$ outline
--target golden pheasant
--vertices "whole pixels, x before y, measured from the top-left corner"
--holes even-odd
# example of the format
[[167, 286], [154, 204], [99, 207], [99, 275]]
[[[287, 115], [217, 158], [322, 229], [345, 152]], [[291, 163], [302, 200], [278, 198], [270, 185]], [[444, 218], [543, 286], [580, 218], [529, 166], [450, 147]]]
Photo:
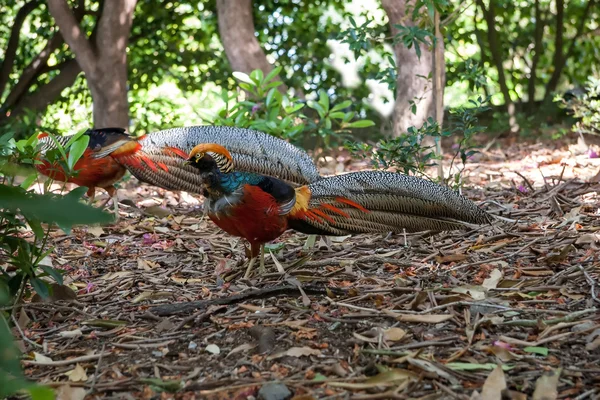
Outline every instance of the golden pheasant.
[[[44, 153], [57, 146], [46, 132], [39, 135], [38, 140], [41, 145], [41, 163], [35, 166], [41, 173], [56, 180], [73, 182], [79, 185], [88, 187], [88, 195], [93, 199], [97, 187], [105, 189], [111, 197], [115, 197], [116, 191], [114, 184], [121, 179], [127, 170], [141, 181], [169, 190], [183, 190], [195, 193], [202, 193], [202, 180], [194, 167], [183, 165], [188, 153], [197, 143], [219, 143], [229, 149], [239, 171], [256, 173], [276, 177], [294, 185], [300, 185], [319, 180], [319, 173], [308, 154], [285, 141], [258, 131], [224, 126], [196, 126], [170, 129], [151, 133], [138, 138], [128, 135], [123, 128], [90, 129], [84, 133], [90, 137], [88, 148], [74, 167], [74, 171], [79, 171], [75, 176], [67, 178], [59, 163], [52, 163], [44, 159]], [[60, 136], [55, 139], [64, 146], [69, 141], [69, 136]], [[119, 207], [115, 198], [115, 208]]]
[[[471, 201], [447, 188], [419, 178], [390, 172], [374, 171], [365, 171], [324, 178], [312, 183], [296, 188], [279, 179], [254, 173], [234, 170], [234, 160], [228, 150], [219, 144], [203, 143], [194, 147], [189, 154], [187, 162], [197, 169], [204, 182], [205, 208], [210, 219], [218, 226], [229, 234], [245, 238], [251, 245], [251, 258], [245, 276], [249, 276], [261, 248], [266, 243], [278, 237], [289, 228], [308, 234], [337, 235], [377, 232], [411, 232], [428, 230], [439, 231], [460, 229], [470, 224], [489, 224], [492, 220], [491, 216]], [[264, 251], [262, 253], [260, 270], [264, 269]]]

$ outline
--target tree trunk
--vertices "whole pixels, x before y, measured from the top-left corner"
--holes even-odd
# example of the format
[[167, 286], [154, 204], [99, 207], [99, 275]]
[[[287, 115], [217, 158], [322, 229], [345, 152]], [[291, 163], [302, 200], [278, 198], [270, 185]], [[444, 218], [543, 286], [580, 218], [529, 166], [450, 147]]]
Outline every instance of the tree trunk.
[[[434, 118], [438, 125], [441, 132], [443, 122], [443, 97], [444, 93], [443, 78], [443, 74], [445, 63], [443, 40], [440, 29], [440, 16], [438, 10], [434, 9], [434, 28], [435, 40], [433, 48], [432, 63], [433, 92], [434, 114]], [[441, 137], [435, 137], [436, 152], [439, 159], [437, 162], [438, 172], [438, 176], [441, 182], [445, 182], [445, 177], [442, 158], [443, 154], [441, 143]]]
[[65, 41], [74, 53], [78, 64], [84, 72], [92, 95], [93, 103], [93, 119], [95, 128], [110, 127], [128, 128], [129, 120], [127, 94], [127, 62], [126, 49], [133, 18], [133, 14], [137, 0], [117, 0], [105, 1], [97, 25], [95, 38], [88, 39], [82, 31], [66, 0], [48, 0], [49, 9], [61, 32]]
[[[483, 13], [488, 27], [487, 31], [488, 41], [493, 62], [498, 72], [498, 82], [505, 101], [505, 103], [509, 117], [509, 126], [511, 133], [516, 133], [520, 129], [517, 123], [515, 113], [515, 106], [510, 96], [503, 65], [503, 60], [501, 50], [501, 45], [497, 35], [495, 20], [495, 15], [494, 2], [491, 2], [488, 10], [486, 8], [482, 0], [476, 0]], [[485, 51], [482, 47], [481, 52]]]
[[[256, 37], [252, 8], [252, 0], [217, 0], [218, 27], [221, 40], [227, 57], [233, 71], [237, 71], [249, 74], [254, 70], [258, 69], [262, 70], [265, 75], [272, 71], [273, 67], [268, 61], [266, 55]], [[278, 87], [281, 92], [288, 91], [284, 84]]]
[[534, 9], [535, 28], [534, 33], [534, 53], [532, 58], [531, 69], [528, 85], [528, 107], [531, 112], [535, 110], [535, 94], [537, 75], [537, 66], [543, 50], [543, 45], [542, 38], [545, 22], [542, 16], [539, 0], [535, 0]]
[[[403, 43], [398, 43], [394, 46], [394, 50], [397, 66], [397, 89], [393, 120], [393, 135], [398, 136], [406, 132], [409, 127], [413, 126], [420, 128], [427, 118], [434, 116], [434, 108], [431, 84], [425, 77], [429, 76], [432, 71], [432, 51], [421, 45], [422, 53], [419, 59], [414, 48], [409, 49]], [[383, 7], [388, 17], [391, 32], [393, 36], [399, 34], [398, 29], [393, 25], [400, 24], [406, 26], [412, 26], [416, 24], [406, 14], [407, 0], [382, 0]], [[411, 112], [411, 101], [416, 102], [416, 113]], [[443, 44], [440, 43], [441, 50], [443, 53]], [[413, 0], [408, 1], [414, 4]]]

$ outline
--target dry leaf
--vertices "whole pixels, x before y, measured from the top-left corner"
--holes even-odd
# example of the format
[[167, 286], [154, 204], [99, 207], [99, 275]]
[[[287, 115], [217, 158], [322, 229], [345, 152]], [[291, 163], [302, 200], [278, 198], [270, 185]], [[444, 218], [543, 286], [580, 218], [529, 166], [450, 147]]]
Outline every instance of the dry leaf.
[[384, 313], [394, 318], [398, 321], [404, 322], [425, 323], [440, 323], [448, 320], [453, 318], [453, 315], [449, 314], [427, 314], [423, 315], [417, 314], [402, 314], [394, 312], [390, 310], [383, 310]]
[[276, 312], [278, 309], [275, 307], [261, 307], [250, 304], [240, 304], [239, 307], [246, 310], [253, 312], [264, 312], [262, 313]]
[[389, 341], [399, 341], [406, 336], [406, 331], [400, 328], [394, 327], [390, 327], [392, 328], [385, 329], [384, 332], [384, 340]]
[[507, 388], [505, 377], [502, 369], [499, 364], [489, 375], [486, 380], [482, 388], [481, 398], [487, 400], [502, 400], [502, 391]]
[[42, 354], [35, 352], [33, 352], [34, 356], [34, 361], [39, 362], [48, 363], [53, 361], [52, 359]]
[[159, 217], [167, 217], [173, 213], [169, 210], [163, 207], [154, 205], [146, 208], [143, 210], [148, 214]]
[[77, 363], [74, 369], [66, 372], [63, 374], [69, 377], [69, 381], [74, 382], [83, 382], [87, 381], [88, 377], [83, 367], [78, 363]]
[[226, 358], [236, 353], [248, 351], [257, 347], [257, 344], [246, 343], [241, 345], [240, 345], [231, 350], [226, 356]]
[[214, 344], [210, 344], [206, 346], [205, 350], [210, 353], [213, 354], [217, 355], [220, 354], [220, 347]]
[[74, 338], [79, 337], [83, 335], [81, 330], [79, 329], [74, 329], [76, 330], [67, 331], [63, 331], [58, 333], [58, 336], [66, 338]]
[[558, 368], [557, 370], [553, 370], [545, 372], [536, 382], [536, 386], [533, 395], [532, 400], [555, 400], [558, 396], [558, 392], [557, 388], [559, 381], [560, 376], [562, 369]]
[[101, 226], [92, 226], [87, 229], [87, 232], [97, 238], [106, 233], [104, 231]]
[[275, 354], [266, 358], [269, 360], [271, 360], [287, 356], [299, 358], [299, 357], [315, 355], [316, 356], [320, 356], [322, 355], [321, 351], [317, 349], [313, 349], [309, 347], [292, 347], [286, 351]]
[[82, 387], [72, 387], [69, 385], [63, 385], [58, 388], [56, 395], [56, 400], [84, 400], [86, 393], [86, 389]]
[[341, 388], [359, 390], [395, 385], [400, 381], [409, 380], [417, 380], [418, 375], [411, 371], [403, 369], [394, 368], [372, 377], [361, 383], [333, 382], [328, 382], [327, 385]]
[[455, 293], [467, 294], [468, 295], [474, 300], [484, 300], [486, 297], [485, 293], [482, 287], [480, 286], [475, 286], [468, 285], [464, 286], [458, 287], [452, 289], [451, 291]]
[[490, 277], [484, 280], [482, 284], [482, 287], [489, 290], [490, 289], [495, 289], [502, 278], [503, 276], [502, 272], [498, 269], [494, 269], [490, 274]]
[[441, 256], [436, 256], [435, 258], [437, 263], [443, 264], [446, 263], [455, 262], [459, 262], [464, 260], [467, 259], [467, 255], [463, 254], [449, 254], [451, 255]]
[[132, 303], [135, 304], [145, 300], [152, 300], [174, 296], [174, 292], [160, 291], [153, 291], [151, 292], [143, 292], [137, 296], [132, 300]]

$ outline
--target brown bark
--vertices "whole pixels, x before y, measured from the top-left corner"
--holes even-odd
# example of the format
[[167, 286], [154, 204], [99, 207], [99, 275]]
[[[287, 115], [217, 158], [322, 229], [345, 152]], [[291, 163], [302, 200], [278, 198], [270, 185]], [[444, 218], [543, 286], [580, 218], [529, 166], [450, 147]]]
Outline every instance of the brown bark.
[[127, 128], [129, 124], [127, 94], [127, 66], [126, 49], [133, 18], [133, 13], [137, 0], [113, 0], [104, 2], [101, 15], [97, 25], [95, 38], [88, 39], [77, 21], [66, 0], [48, 0], [49, 9], [59, 28], [65, 41], [76, 56], [76, 61], [84, 72], [92, 95], [93, 105], [94, 126], [98, 128], [105, 127], [118, 127]]
[[[510, 131], [514, 133], [519, 131], [519, 127], [516, 120], [514, 103], [511, 99], [507, 84], [501, 51], [501, 44], [498, 38], [495, 21], [495, 13], [494, 2], [490, 3], [489, 9], [486, 8], [482, 0], [476, 0], [483, 13], [488, 27], [487, 32], [488, 43], [492, 57], [492, 60], [498, 72], [498, 82], [505, 101], [505, 103], [509, 117], [509, 123]], [[482, 53], [484, 50], [482, 47]]]
[[36, 77], [40, 75], [43, 69], [47, 66], [47, 62], [50, 56], [63, 42], [62, 36], [59, 34], [55, 34], [48, 42], [45, 47], [30, 63], [22, 72], [16, 85], [11, 89], [2, 106], [3, 110], [12, 108], [24, 96], [35, 81]]
[[23, 24], [28, 15], [39, 5], [39, 1], [31, 1], [22, 6], [17, 13], [11, 31], [0, 70], [0, 99], [1, 99], [9, 79], [10, 73], [14, 64], [18, 47], [20, 32]]
[[[427, 118], [434, 115], [434, 106], [431, 85], [424, 76], [429, 76], [432, 70], [432, 51], [421, 45], [422, 53], [419, 59], [414, 48], [409, 49], [401, 42], [394, 45], [397, 66], [397, 89], [393, 120], [393, 135], [398, 136], [406, 132], [409, 127], [413, 126], [420, 128]], [[416, 23], [406, 14], [407, 0], [382, 0], [383, 7], [388, 17], [391, 32], [394, 37], [398, 34], [398, 30], [394, 25], [399, 24], [410, 27]], [[416, 101], [417, 109], [414, 115], [411, 110], [410, 101]], [[443, 44], [440, 42], [440, 49], [443, 54]], [[409, 4], [415, 3], [411, 0]]]
[[557, 15], [556, 16], [556, 27], [555, 50], [553, 58], [553, 63], [554, 69], [550, 79], [545, 89], [544, 98], [544, 102], [549, 102], [552, 97], [552, 93], [556, 90], [565, 65], [567, 60], [572, 57], [575, 47], [576, 41], [581, 37], [584, 32], [585, 27], [585, 23], [589, 17], [591, 9], [595, 3], [595, 0], [589, 0], [582, 14], [578, 20], [579, 24], [577, 27], [576, 32], [570, 43], [569, 48], [565, 54], [563, 50], [564, 46], [564, 0], [556, 0]]
[[[217, 7], [219, 34], [227, 57], [233, 71], [237, 71], [249, 74], [254, 70], [258, 69], [262, 70], [265, 75], [272, 71], [273, 67], [268, 61], [265, 53], [255, 35], [255, 29], [252, 8], [252, 0], [216, 0]], [[284, 84], [278, 87], [283, 92], [288, 91]]]
[[82, 70], [76, 61], [72, 59], [61, 64], [58, 75], [49, 82], [41, 87], [33, 93], [23, 98], [15, 105], [11, 113], [13, 117], [18, 115], [27, 109], [34, 111], [41, 111], [45, 109], [60, 96], [63, 90], [73, 85], [77, 77]]

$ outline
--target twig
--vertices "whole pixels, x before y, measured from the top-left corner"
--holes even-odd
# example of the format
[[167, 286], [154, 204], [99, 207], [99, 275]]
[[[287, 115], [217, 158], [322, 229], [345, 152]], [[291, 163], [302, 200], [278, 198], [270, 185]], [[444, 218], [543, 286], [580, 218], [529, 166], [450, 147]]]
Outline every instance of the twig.
[[579, 264], [577, 266], [581, 271], [584, 275], [586, 280], [590, 286], [590, 290], [593, 300], [599, 303], [600, 303], [600, 301], [596, 295], [595, 288], [595, 281], [588, 273], [583, 266]]
[[223, 305], [212, 308], [210, 308], [205, 312], [202, 310], [197, 312], [189, 317], [183, 319], [178, 325], [173, 328], [173, 331], [178, 331], [184, 327], [187, 323], [193, 321], [197, 319], [199, 323], [204, 321], [211, 315], [225, 310], [227, 308]]
[[[299, 295], [300, 291], [297, 286], [289, 285], [268, 288], [249, 290], [239, 294], [220, 298], [181, 303], [177, 303], [158, 306], [152, 310], [155, 314], [160, 316], [180, 314], [193, 311], [197, 309], [203, 309], [213, 305], [229, 305], [252, 299], [259, 299], [278, 296], [284, 296]], [[338, 288], [331, 288], [323, 286], [306, 286], [302, 288], [307, 294], [318, 295], [328, 295], [328, 291], [338, 295], [347, 293], [343, 290]]]
[[64, 366], [78, 363], [82, 362], [93, 361], [100, 359], [104, 354], [96, 354], [92, 355], [77, 357], [70, 359], [58, 361], [44, 361], [22, 360], [23, 363], [28, 365], [47, 366]]
[[98, 361], [96, 366], [95, 371], [91, 385], [90, 390], [90, 392], [93, 392], [95, 387], [98, 376], [100, 372], [100, 369], [102, 362], [106, 344], [103, 344]]
[[116, 343], [112, 343], [112, 345], [119, 348], [130, 349], [136, 350], [137, 349], [156, 348], [163, 347], [167, 346], [176, 342], [176, 340], [169, 340], [167, 341], [159, 342], [159, 343], [137, 344], [128, 344]]
[[16, 328], [23, 339], [26, 342], [34, 346], [34, 347], [43, 348], [43, 346], [27, 338], [25, 334], [19, 325], [14, 315], [10, 315]]

